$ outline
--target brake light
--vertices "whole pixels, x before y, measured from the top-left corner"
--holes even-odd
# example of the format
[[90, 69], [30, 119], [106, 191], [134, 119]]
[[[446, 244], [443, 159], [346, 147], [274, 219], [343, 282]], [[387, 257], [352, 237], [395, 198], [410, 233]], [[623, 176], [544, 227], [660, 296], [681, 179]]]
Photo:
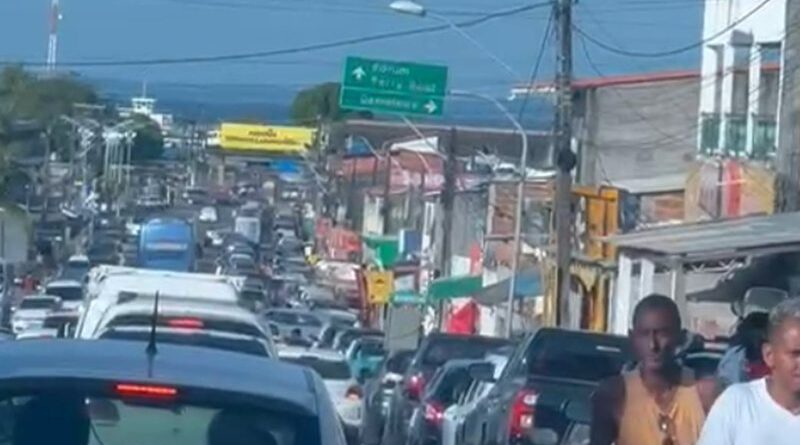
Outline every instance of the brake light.
[[522, 389], [515, 396], [510, 410], [509, 427], [509, 434], [512, 439], [519, 439], [526, 435], [534, 426], [535, 405], [537, 404], [538, 394], [530, 389]]
[[179, 328], [198, 329], [202, 329], [204, 325], [203, 321], [198, 319], [190, 318], [177, 318], [168, 320], [167, 325], [170, 327]]
[[358, 386], [354, 385], [349, 387], [346, 391], [345, 396], [347, 399], [356, 400], [360, 400], [362, 397], [362, 389]]
[[409, 397], [414, 400], [419, 400], [422, 394], [425, 384], [425, 380], [424, 376], [420, 373], [411, 376], [408, 380], [406, 386], [406, 391]]
[[115, 390], [118, 395], [124, 397], [137, 397], [146, 398], [169, 399], [174, 398], [178, 392], [176, 388], [167, 386], [133, 384], [125, 383], [120, 383], [115, 386]]
[[425, 403], [424, 408], [424, 416], [425, 420], [439, 428], [442, 424], [444, 412], [444, 407], [437, 402], [431, 401]]

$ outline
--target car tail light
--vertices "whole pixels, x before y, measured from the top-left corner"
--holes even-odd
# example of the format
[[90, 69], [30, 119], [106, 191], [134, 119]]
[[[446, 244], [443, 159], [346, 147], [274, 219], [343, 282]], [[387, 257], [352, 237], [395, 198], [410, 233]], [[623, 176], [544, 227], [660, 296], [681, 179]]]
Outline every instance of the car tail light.
[[349, 387], [346, 391], [345, 396], [348, 400], [349, 399], [357, 400], [362, 398], [362, 388], [356, 385], [354, 385]]
[[419, 400], [422, 394], [425, 384], [425, 380], [424, 376], [420, 373], [410, 376], [406, 384], [406, 391], [409, 397], [414, 400]]
[[167, 325], [170, 327], [179, 328], [198, 329], [202, 329], [204, 325], [202, 320], [198, 319], [190, 318], [177, 318], [168, 320]]
[[115, 385], [115, 390], [118, 395], [124, 397], [135, 397], [161, 399], [171, 399], [177, 396], [178, 391], [175, 387], [152, 385], [147, 385], [124, 383], [119, 383]]
[[424, 408], [424, 417], [426, 421], [438, 427], [442, 424], [444, 412], [444, 408], [439, 402], [430, 401], [425, 403]]
[[528, 389], [522, 389], [515, 396], [510, 410], [509, 427], [509, 434], [512, 439], [519, 439], [526, 435], [534, 426], [534, 420], [535, 408], [538, 397], [537, 393]]

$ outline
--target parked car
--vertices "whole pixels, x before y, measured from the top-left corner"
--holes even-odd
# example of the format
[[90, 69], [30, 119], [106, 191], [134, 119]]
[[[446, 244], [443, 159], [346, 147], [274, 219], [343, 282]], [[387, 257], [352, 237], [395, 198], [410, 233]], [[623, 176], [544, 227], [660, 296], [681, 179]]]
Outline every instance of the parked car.
[[302, 335], [308, 339], [317, 339], [323, 324], [322, 320], [314, 313], [304, 309], [279, 309], [270, 309], [264, 312], [263, 316], [268, 322], [277, 327], [281, 337], [286, 338], [295, 330], [299, 330]]
[[426, 386], [419, 403], [414, 408], [409, 423], [409, 427], [407, 445], [442, 445], [442, 430], [445, 410], [459, 400], [473, 382], [472, 368], [476, 366], [489, 367], [491, 373], [495, 367], [491, 364], [480, 360], [453, 359], [437, 369], [430, 381]]
[[385, 355], [385, 351], [383, 347], [383, 341], [382, 337], [366, 336], [355, 339], [351, 344], [345, 354], [345, 358], [350, 366], [351, 372], [359, 381], [364, 381], [368, 376], [372, 376], [376, 374]]
[[620, 336], [600, 333], [547, 328], [542, 328], [529, 336], [521, 343], [510, 360], [504, 372], [491, 389], [465, 418], [463, 431], [464, 445], [485, 445], [501, 443], [518, 443], [534, 445], [529, 439], [536, 428], [549, 428], [560, 432], [567, 422], [562, 411], [563, 406], [574, 401], [587, 401], [599, 382], [621, 372], [623, 365], [631, 359], [628, 338]]
[[47, 315], [51, 312], [59, 309], [61, 304], [61, 300], [58, 296], [42, 295], [30, 295], [23, 298], [19, 305], [14, 311], [11, 322], [14, 333], [18, 334], [28, 329], [41, 328]]
[[437, 369], [449, 360], [456, 359], [480, 359], [490, 352], [510, 345], [510, 340], [493, 337], [459, 335], [439, 333], [432, 333], [424, 338], [404, 375], [401, 390], [393, 392], [392, 398], [384, 428], [383, 445], [396, 445], [405, 444], [406, 440], [408, 423], [414, 408], [418, 405], [427, 381], [429, 381]]
[[83, 301], [83, 284], [79, 281], [68, 279], [60, 279], [49, 282], [45, 287], [44, 293], [48, 295], [56, 296], [61, 299], [62, 307], [65, 310], [77, 310], [81, 305]]
[[392, 352], [383, 362], [376, 376], [368, 381], [363, 385], [364, 389], [363, 401], [364, 405], [364, 414], [360, 438], [363, 445], [380, 445], [383, 434], [384, 421], [387, 417], [392, 394], [402, 381], [403, 375], [408, 367], [415, 353], [412, 349]]
[[332, 351], [316, 350], [310, 350], [302, 348], [284, 347], [279, 349], [279, 356], [281, 360], [311, 368], [321, 377], [336, 409], [343, 426], [348, 443], [356, 445], [362, 421], [362, 404], [361, 400], [362, 390], [352, 373], [347, 363], [341, 355]]

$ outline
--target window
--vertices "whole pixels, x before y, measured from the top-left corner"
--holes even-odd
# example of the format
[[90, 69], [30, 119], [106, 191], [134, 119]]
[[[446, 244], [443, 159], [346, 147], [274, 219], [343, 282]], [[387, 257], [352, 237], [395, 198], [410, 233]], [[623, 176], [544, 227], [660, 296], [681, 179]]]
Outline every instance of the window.
[[710, 155], [715, 153], [719, 149], [720, 129], [720, 114], [704, 113], [701, 118], [701, 132], [700, 153], [704, 155]]
[[754, 118], [753, 141], [753, 147], [752, 158], [762, 160], [775, 154], [776, 150], [776, 122], [774, 117], [756, 115]]
[[741, 156], [745, 153], [747, 137], [747, 120], [744, 115], [736, 114], [730, 114], [726, 116], [726, 137], [725, 150], [726, 154], [733, 156]]

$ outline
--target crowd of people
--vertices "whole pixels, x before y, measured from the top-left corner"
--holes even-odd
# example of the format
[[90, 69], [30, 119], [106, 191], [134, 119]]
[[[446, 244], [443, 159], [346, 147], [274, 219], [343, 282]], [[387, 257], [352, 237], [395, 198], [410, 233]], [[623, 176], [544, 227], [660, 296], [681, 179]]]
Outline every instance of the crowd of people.
[[708, 376], [698, 376], [681, 364], [681, 350], [687, 343], [679, 311], [674, 301], [664, 295], [650, 295], [639, 302], [635, 309], [629, 334], [637, 362], [620, 375], [603, 382], [593, 396], [593, 413], [590, 438], [590, 445], [786, 445], [800, 443], [800, 299], [787, 300], [773, 308], [770, 313], [753, 312], [740, 321], [716, 373]]

